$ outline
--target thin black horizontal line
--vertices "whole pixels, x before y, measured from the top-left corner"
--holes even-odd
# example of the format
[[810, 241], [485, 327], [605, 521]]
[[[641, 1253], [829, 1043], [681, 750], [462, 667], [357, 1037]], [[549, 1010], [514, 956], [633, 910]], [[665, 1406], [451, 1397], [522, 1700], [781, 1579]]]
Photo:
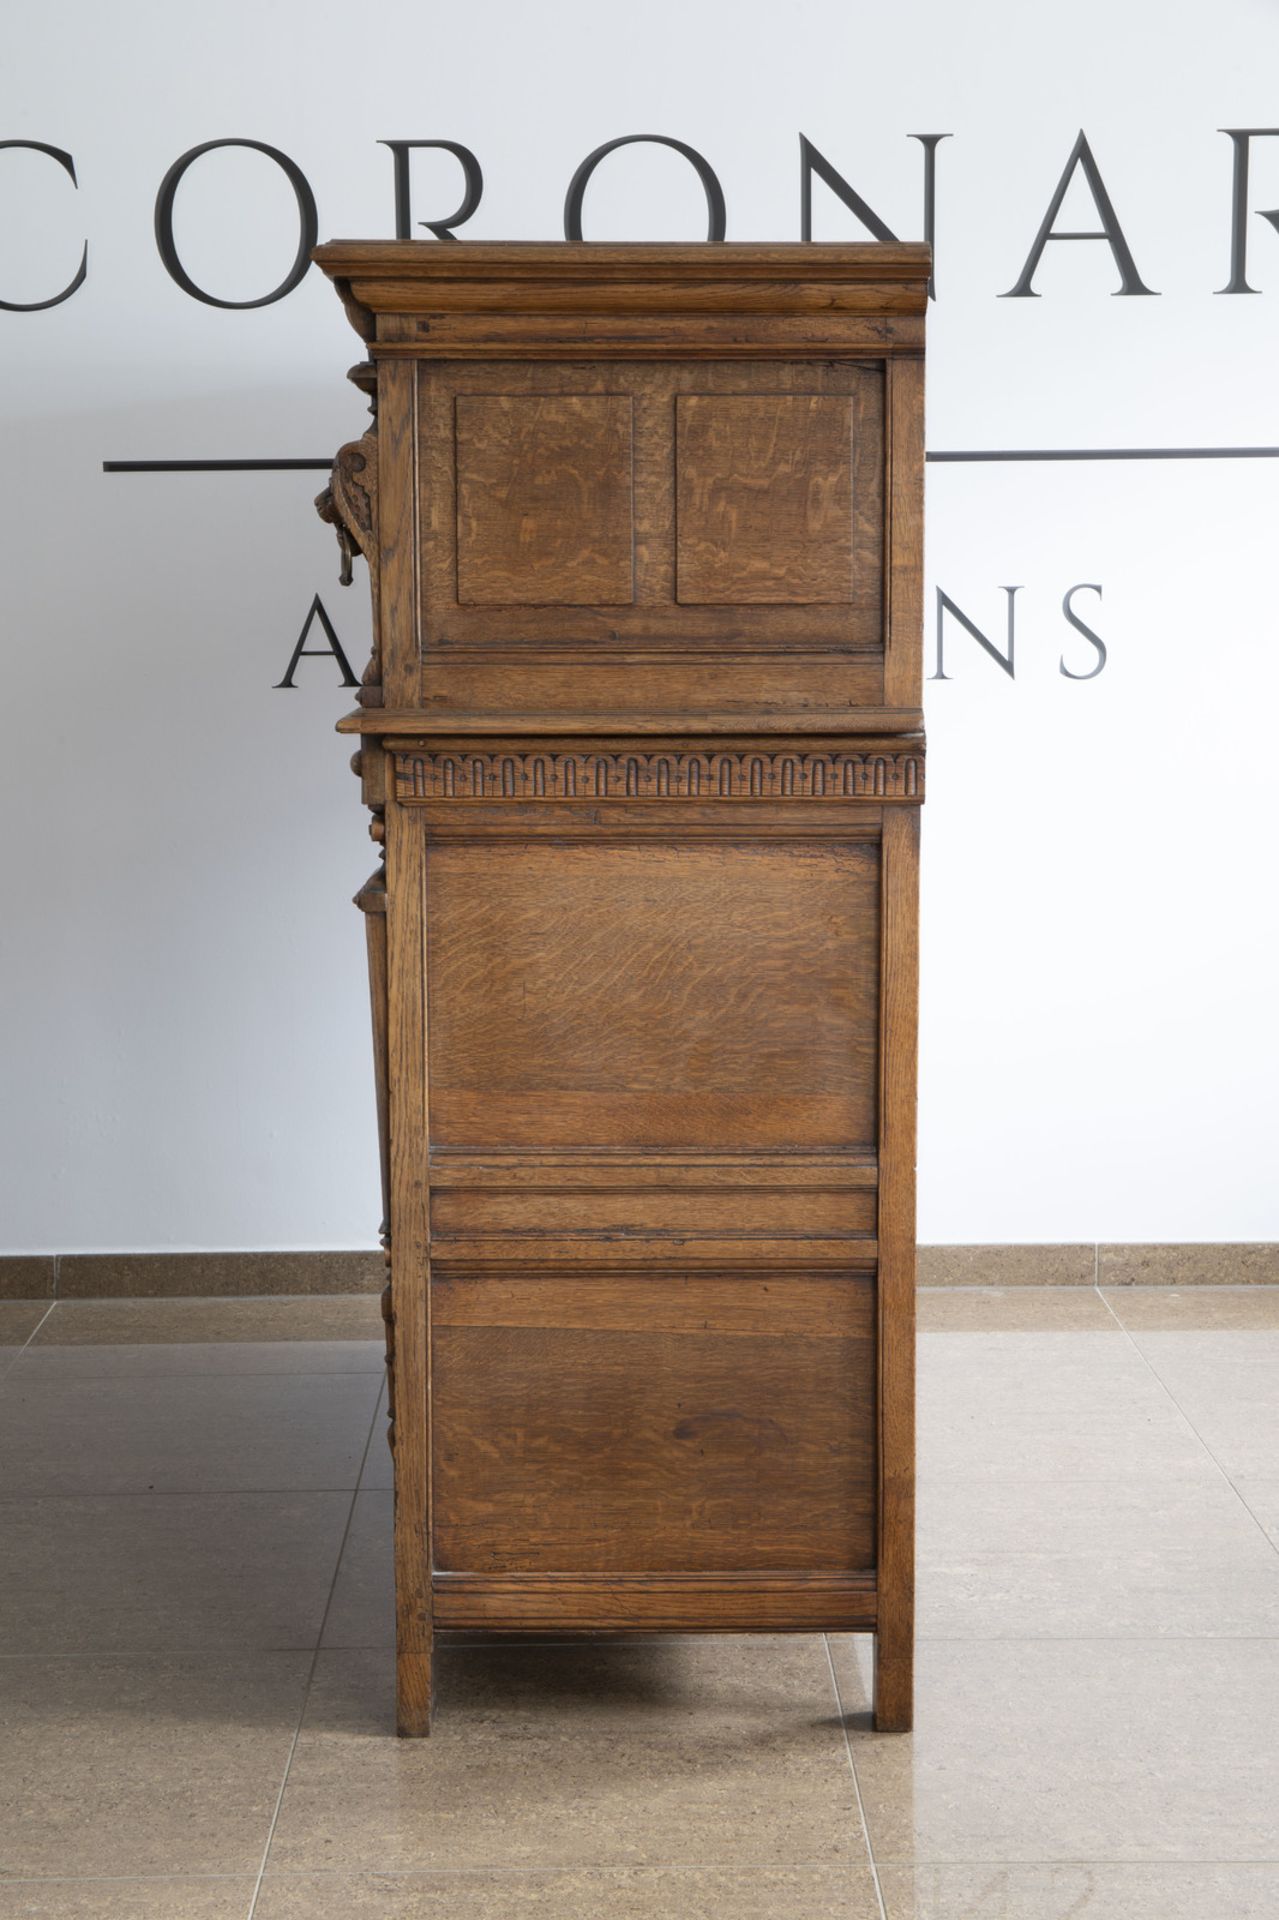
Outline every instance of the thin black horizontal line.
[[[1279, 458], [1279, 446], [1244, 447], [1026, 449], [980, 449], [931, 451], [925, 455], [927, 462], [937, 464], [1184, 460], [1260, 459]], [[309, 459], [132, 460], [103, 462], [104, 473], [145, 473], [281, 471], [329, 471], [333, 463], [329, 457]]]
[[932, 451], [925, 456], [929, 463], [993, 463], [1152, 460], [1177, 460], [1279, 458], [1279, 446], [1251, 447], [1137, 448], [1027, 449]]
[[104, 473], [171, 472], [293, 471], [304, 470], [330, 471], [334, 461], [331, 457], [308, 459], [240, 459], [103, 461]]

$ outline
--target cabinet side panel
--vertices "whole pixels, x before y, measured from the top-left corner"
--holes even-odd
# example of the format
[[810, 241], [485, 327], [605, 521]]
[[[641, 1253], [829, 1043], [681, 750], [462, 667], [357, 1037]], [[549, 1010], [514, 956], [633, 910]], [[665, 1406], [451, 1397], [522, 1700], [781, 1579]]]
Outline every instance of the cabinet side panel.
[[388, 934], [388, 1039], [391, 1197], [390, 1222], [393, 1352], [395, 1497], [394, 1538], [399, 1728], [404, 1733], [428, 1732], [431, 1709], [432, 1607], [430, 1581], [430, 1348], [429, 1344], [426, 1035], [424, 963], [425, 937], [425, 834], [420, 822], [391, 800], [387, 808]]
[[883, 935], [878, 1303], [879, 1414], [879, 1613], [876, 1661], [876, 1725], [882, 1730], [904, 1730], [911, 1725], [913, 1685], [915, 1442], [915, 1242], [919, 812], [887, 809], [883, 832]]
[[886, 375], [885, 444], [886, 489], [884, 702], [887, 706], [918, 707], [922, 701], [922, 625], [923, 613], [925, 426], [924, 403], [924, 363], [922, 357], [890, 362]]
[[419, 563], [417, 529], [417, 369], [413, 362], [383, 362], [378, 373], [379, 570], [380, 618], [385, 706], [396, 709], [416, 704], [420, 693], [419, 624]]

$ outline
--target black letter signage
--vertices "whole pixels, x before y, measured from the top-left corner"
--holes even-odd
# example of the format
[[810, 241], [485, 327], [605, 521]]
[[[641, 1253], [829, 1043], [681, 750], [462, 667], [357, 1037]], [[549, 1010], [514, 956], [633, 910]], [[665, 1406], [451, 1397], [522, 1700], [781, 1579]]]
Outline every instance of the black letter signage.
[[[343, 686], [356, 687], [360, 684], [353, 672], [318, 592], [313, 598], [282, 680], [274, 685], [276, 690], [283, 689], [295, 690], [294, 672], [301, 657], [331, 657], [340, 667]], [[318, 620], [330, 644], [327, 648], [307, 649], [305, 643], [312, 626]]]
[[1078, 583], [1068, 589], [1062, 599], [1062, 612], [1069, 624], [1085, 637], [1097, 652], [1096, 663], [1087, 672], [1076, 673], [1066, 666], [1064, 656], [1059, 657], [1059, 671], [1062, 676], [1079, 682], [1097, 677], [1106, 665], [1107, 651], [1104, 641], [1073, 610], [1073, 596], [1080, 591], [1095, 591], [1101, 600], [1103, 587], [1096, 583]]
[[[309, 184], [295, 162], [277, 148], [254, 140], [227, 138], [207, 142], [184, 153], [166, 173], [157, 196], [154, 221], [157, 246], [166, 269], [177, 284], [192, 297], [218, 308], [245, 309], [262, 307], [280, 301], [298, 285], [309, 269], [310, 255], [318, 240], [318, 211]], [[292, 186], [298, 209], [300, 229], [298, 251], [286, 277], [271, 293], [257, 299], [239, 301], [220, 299], [196, 286], [178, 259], [173, 232], [173, 207], [178, 185], [192, 163], [207, 152], [226, 147], [241, 147], [265, 154], [281, 168]]]
[[595, 149], [579, 166], [570, 183], [565, 202], [564, 215], [565, 238], [570, 241], [582, 241], [582, 210], [586, 185], [601, 160], [616, 149], [636, 143], [659, 144], [670, 148], [684, 156], [696, 170], [706, 196], [709, 219], [707, 239], [712, 242], [723, 241], [726, 233], [726, 204], [718, 178], [704, 157], [689, 145], [668, 136], [640, 134], [616, 138]]
[[[18, 312], [42, 311], [60, 304], [71, 297], [84, 281], [87, 269], [87, 244], [86, 240], [77, 272], [65, 288], [49, 299], [33, 302], [17, 302], [0, 299], [0, 309]], [[78, 186], [73, 158], [68, 152], [46, 143], [26, 140], [0, 140], [0, 150], [15, 148], [38, 152], [49, 156], [65, 169], [73, 183]]]
[[[1245, 129], [1221, 129], [1232, 141], [1234, 150], [1231, 231], [1231, 268], [1229, 283], [1217, 292], [1228, 294], [1251, 293], [1258, 291], [1248, 284], [1246, 274], [1248, 208], [1247, 203], [1250, 152], [1249, 143], [1253, 137], [1279, 137], [1279, 128], [1249, 128]], [[1259, 210], [1258, 214], [1279, 232], [1279, 209]]]
[[396, 239], [411, 238], [409, 152], [416, 149], [440, 149], [453, 154], [461, 163], [464, 179], [464, 196], [457, 210], [445, 219], [419, 222], [439, 240], [456, 241], [455, 227], [466, 222], [478, 208], [483, 190], [483, 177], [478, 158], [466, 147], [448, 140], [381, 140], [393, 153]]
[[[815, 172], [879, 242], [895, 243], [898, 237], [807, 138], [800, 133], [801, 177], [801, 239], [812, 241], [812, 177]], [[941, 140], [952, 137], [948, 134], [924, 134], [907, 136], [920, 142], [925, 155], [923, 239], [932, 247], [935, 239], [936, 150]], [[935, 273], [929, 280], [929, 298], [936, 298]]]
[[1015, 644], [1015, 596], [1021, 586], [1006, 586], [1001, 589], [1007, 596], [1007, 653], [1001, 653], [997, 647], [940, 587], [936, 588], [936, 671], [928, 677], [932, 680], [949, 680], [952, 676], [945, 674], [943, 657], [944, 627], [944, 615], [948, 611], [1011, 678], [1015, 678], [1014, 654]]
[[[1152, 295], [1156, 292], [1142, 282], [1106, 188], [1098, 169], [1085, 135], [1081, 129], [1016, 285], [1001, 297], [1038, 297], [1031, 283], [1048, 240], [1103, 240], [1109, 245], [1120, 273], [1122, 285], [1116, 292], [1120, 295]], [[1098, 230], [1053, 232], [1052, 228], [1077, 167], [1081, 168], [1102, 224]]]

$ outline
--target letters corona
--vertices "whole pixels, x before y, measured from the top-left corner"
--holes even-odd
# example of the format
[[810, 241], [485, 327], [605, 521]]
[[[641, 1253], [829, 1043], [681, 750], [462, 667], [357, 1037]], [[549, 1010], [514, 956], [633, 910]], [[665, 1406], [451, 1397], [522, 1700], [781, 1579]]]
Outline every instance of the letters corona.
[[[278, 147], [251, 137], [223, 137], [186, 149], [167, 170], [157, 192], [154, 217], [157, 252], [167, 274], [191, 299], [223, 308], [248, 309], [275, 304], [297, 289], [309, 271], [309, 255], [319, 226], [315, 196], [301, 167]], [[254, 299], [230, 301], [197, 284], [183, 265], [174, 236], [174, 209], [182, 179], [210, 151], [227, 148], [250, 150], [285, 176], [297, 206], [297, 247], [276, 285]], [[1010, 243], [1011, 285], [991, 291], [1004, 298], [1039, 298], [1033, 281], [1049, 242], [1094, 240], [1109, 249], [1119, 281], [1113, 292], [1119, 297], [1147, 297], [1159, 291], [1144, 281], [1094, 147], [1082, 128], [1054, 183], [1045, 179], [1046, 209], [1034, 237]], [[461, 143], [443, 138], [380, 140], [391, 151], [395, 238], [410, 239], [418, 227], [440, 242], [454, 242], [482, 204], [485, 178], [478, 157]], [[692, 170], [706, 201], [708, 242], [719, 243], [729, 237], [726, 193], [712, 163], [697, 148], [666, 133], [624, 133], [603, 143], [585, 157], [568, 182], [562, 216], [565, 238], [584, 238], [585, 204], [590, 181], [618, 148], [655, 145], [676, 152]], [[1279, 231], [1279, 210], [1251, 206], [1249, 181], [1254, 142], [1279, 138], [1279, 127], [1219, 128], [1230, 144], [1230, 176], [1222, 191], [1222, 226], [1229, 273], [1218, 293], [1236, 296], [1261, 291], [1249, 281], [1248, 246], [1253, 215]], [[875, 241], [892, 244], [901, 237], [802, 131], [799, 136], [799, 238], [812, 239], [814, 180], [819, 181]], [[461, 196], [454, 211], [414, 220], [410, 154], [423, 149], [443, 150], [456, 160], [461, 174]], [[940, 146], [952, 133], [910, 133], [922, 153], [922, 238], [934, 245], [937, 237], [937, 180]], [[72, 299], [88, 278], [88, 239], [84, 241], [79, 267], [66, 285], [24, 302], [0, 295], [0, 309], [15, 312], [42, 312]], [[0, 151], [19, 149], [42, 155], [78, 189], [80, 182], [73, 153], [34, 139], [0, 140]], [[1072, 186], [1082, 188], [1091, 200], [1098, 225], [1081, 230], [1058, 228], [1059, 212]]]

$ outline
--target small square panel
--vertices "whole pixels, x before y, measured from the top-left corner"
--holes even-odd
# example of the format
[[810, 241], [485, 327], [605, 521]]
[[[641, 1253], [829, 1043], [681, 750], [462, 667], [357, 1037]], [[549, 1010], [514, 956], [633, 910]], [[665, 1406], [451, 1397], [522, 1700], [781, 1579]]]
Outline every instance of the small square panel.
[[677, 399], [676, 436], [677, 506], [677, 597], [682, 604], [845, 604], [851, 599], [853, 581], [852, 402], [846, 397], [790, 395], [731, 396], [683, 395]]
[[633, 601], [632, 403], [629, 395], [459, 395], [456, 401], [457, 539], [458, 602], [475, 605], [622, 605]]

